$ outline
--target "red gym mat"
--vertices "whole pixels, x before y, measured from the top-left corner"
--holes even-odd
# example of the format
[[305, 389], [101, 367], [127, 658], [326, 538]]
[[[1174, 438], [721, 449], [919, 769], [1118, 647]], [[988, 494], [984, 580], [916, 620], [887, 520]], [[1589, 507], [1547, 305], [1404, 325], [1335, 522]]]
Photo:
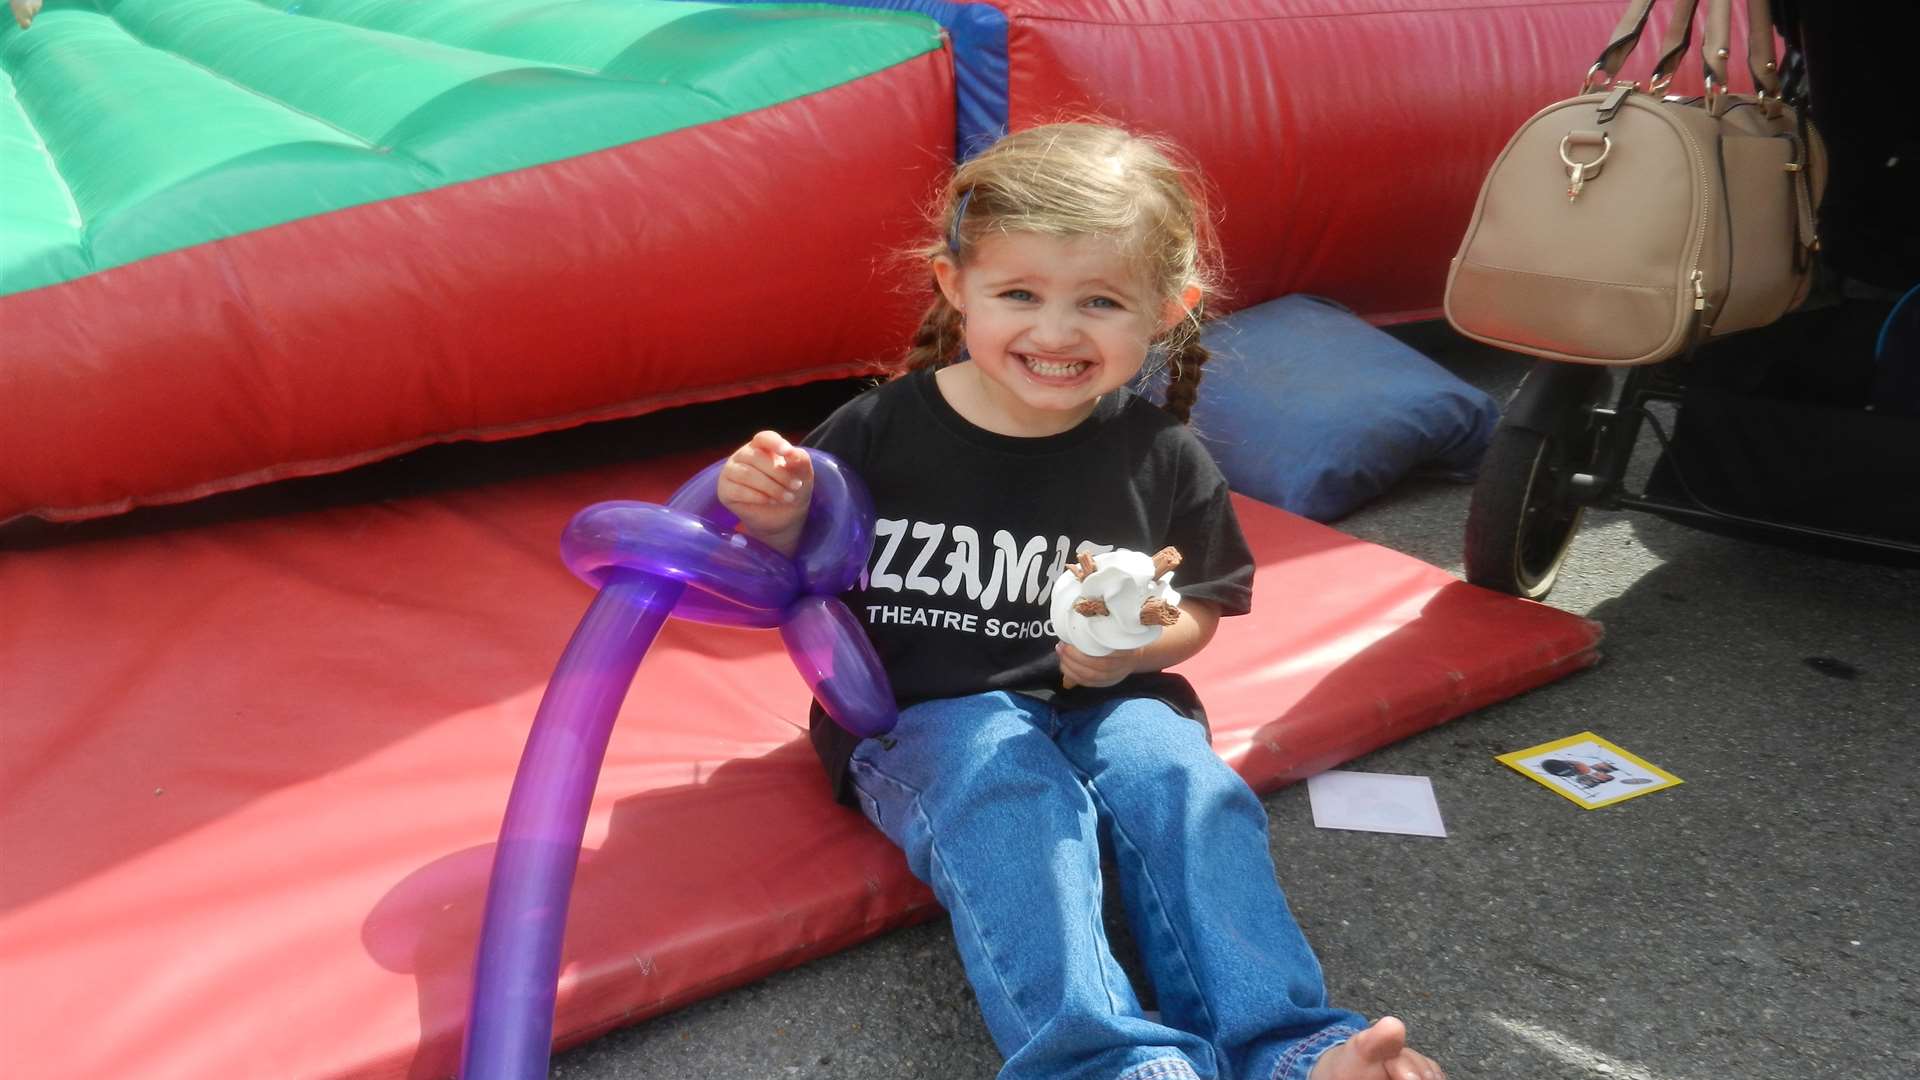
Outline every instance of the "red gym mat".
[[[5, 554], [0, 569], [0, 1037], [10, 1078], [434, 1077], [453, 1071], [494, 837], [526, 732], [550, 670], [591, 596], [559, 563], [556, 540], [574, 511], [605, 498], [663, 499], [712, 455], [688, 455], [419, 497]], [[644, 663], [606, 755], [573, 899], [555, 1029], [561, 1043], [574, 1043], [937, 913], [894, 849], [853, 812], [830, 802], [803, 734], [806, 693], [774, 634], [671, 622]], [[1208, 700], [1221, 753], [1267, 790], [1592, 663], [1598, 625], [1556, 610], [1474, 589], [1438, 569], [1248, 500], [1239, 508], [1260, 560], [1255, 615], [1226, 621], [1213, 647], [1186, 668]]]

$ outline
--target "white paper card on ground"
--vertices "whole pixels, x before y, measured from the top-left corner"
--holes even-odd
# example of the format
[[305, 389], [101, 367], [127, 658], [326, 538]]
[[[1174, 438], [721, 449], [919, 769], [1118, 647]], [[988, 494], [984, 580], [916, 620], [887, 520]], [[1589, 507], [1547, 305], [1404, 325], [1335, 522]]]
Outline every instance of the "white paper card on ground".
[[1333, 770], [1309, 777], [1308, 788], [1315, 826], [1325, 828], [1443, 837], [1446, 833], [1429, 777]]

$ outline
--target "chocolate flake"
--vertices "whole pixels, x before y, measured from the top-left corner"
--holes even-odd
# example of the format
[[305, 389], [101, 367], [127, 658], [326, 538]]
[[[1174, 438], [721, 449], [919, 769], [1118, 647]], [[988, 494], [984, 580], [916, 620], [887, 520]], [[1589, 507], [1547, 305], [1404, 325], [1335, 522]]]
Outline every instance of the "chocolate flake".
[[1182, 557], [1175, 547], [1168, 546], [1155, 553], [1152, 559], [1155, 570], [1154, 579], [1157, 580], [1178, 567], [1182, 561]]
[[1158, 598], [1150, 598], [1143, 603], [1140, 612], [1140, 621], [1143, 626], [1151, 625], [1172, 626], [1181, 618], [1179, 609]]

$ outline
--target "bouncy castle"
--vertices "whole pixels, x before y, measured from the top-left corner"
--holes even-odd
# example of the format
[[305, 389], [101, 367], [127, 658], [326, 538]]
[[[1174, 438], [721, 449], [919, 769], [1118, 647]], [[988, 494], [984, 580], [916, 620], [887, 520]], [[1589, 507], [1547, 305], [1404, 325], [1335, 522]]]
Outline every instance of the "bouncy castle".
[[[0, 27], [0, 1002], [0, 1040], [10, 1077], [445, 1076], [455, 1072], [494, 840], [536, 705], [590, 594], [558, 559], [560, 531], [579, 508], [610, 499], [660, 501], [750, 430], [675, 432], [677, 450], [475, 475], [367, 498], [306, 499], [301, 479], [347, 473], [443, 443], [489, 441], [511, 463], [531, 436], [618, 419], [684, 426], [685, 406], [884, 371], [924, 302], [925, 272], [900, 257], [921, 238], [924, 206], [955, 160], [1007, 128], [1092, 115], [1174, 139], [1204, 170], [1217, 219], [1245, 401], [1264, 401], [1259, 313], [1303, 293], [1365, 330], [1436, 317], [1447, 268], [1490, 160], [1535, 107], [1571, 93], [1621, 11], [1619, 0], [890, 0], [834, 4], [591, 0], [49, 0], [27, 28]], [[808, 691], [772, 634], [673, 621], [645, 656], [605, 751], [574, 880], [554, 1010], [554, 1042], [574, 1044], [940, 912], [882, 836], [828, 796], [805, 737]], [[1259, 789], [1269, 790], [1593, 663], [1595, 624], [1492, 592], [1289, 511], [1257, 461], [1235, 482], [1265, 601], [1186, 670], [1209, 697], [1217, 750]], [[1407, 385], [1332, 348], [1313, 358], [1314, 439], [1347, 448], [1312, 468], [1348, 478], [1388, 453], [1401, 473], [1458, 446], [1483, 417], [1410, 367]]]

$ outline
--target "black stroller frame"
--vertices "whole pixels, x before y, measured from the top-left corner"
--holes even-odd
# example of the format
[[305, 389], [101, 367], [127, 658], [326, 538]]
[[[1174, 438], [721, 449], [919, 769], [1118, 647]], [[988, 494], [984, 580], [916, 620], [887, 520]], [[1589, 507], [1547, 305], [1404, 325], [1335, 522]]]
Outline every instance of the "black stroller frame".
[[1671, 449], [1672, 437], [1651, 407], [1654, 402], [1681, 403], [1692, 363], [1691, 358], [1628, 368], [1616, 391], [1613, 367], [1537, 361], [1508, 405], [1479, 473], [1466, 526], [1466, 576], [1471, 583], [1538, 600], [1552, 588], [1586, 509], [1643, 511], [1708, 525], [1733, 525], [1777, 536], [1861, 546], [1886, 552], [1920, 556], [1920, 543], [1761, 518], [1717, 508], [1695, 493], [1677, 463], [1672, 475], [1686, 497], [1679, 499], [1628, 489], [1628, 469], [1645, 424], [1664, 449]]

